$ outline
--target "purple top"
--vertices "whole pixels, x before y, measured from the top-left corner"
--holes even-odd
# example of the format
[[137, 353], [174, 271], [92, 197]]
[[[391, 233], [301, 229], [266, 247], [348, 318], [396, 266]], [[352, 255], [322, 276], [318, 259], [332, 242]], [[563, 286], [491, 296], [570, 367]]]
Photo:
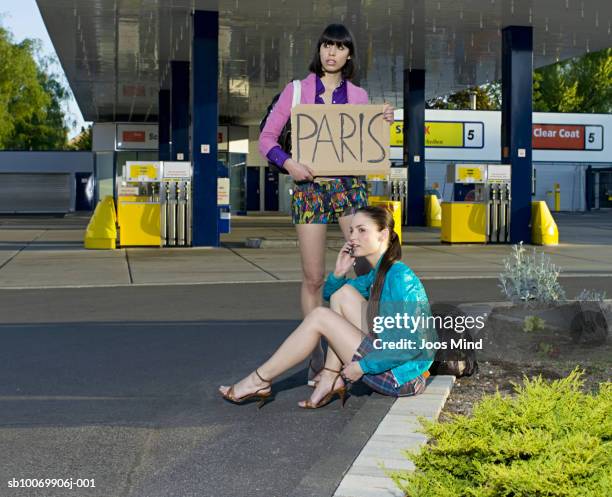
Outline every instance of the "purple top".
[[[292, 156], [286, 153], [280, 146], [274, 146], [267, 154], [267, 159], [282, 169], [284, 162]], [[332, 95], [332, 104], [344, 104], [348, 103], [347, 87], [346, 80], [343, 79], [339, 85], [334, 91]], [[325, 91], [325, 87], [318, 75], [316, 78], [316, 85], [315, 104], [324, 104], [322, 95]]]

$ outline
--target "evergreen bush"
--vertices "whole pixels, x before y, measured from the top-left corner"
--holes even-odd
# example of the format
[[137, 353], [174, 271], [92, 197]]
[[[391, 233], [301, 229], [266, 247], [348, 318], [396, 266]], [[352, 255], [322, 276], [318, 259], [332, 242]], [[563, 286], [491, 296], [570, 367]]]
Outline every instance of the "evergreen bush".
[[514, 385], [516, 396], [503, 396], [498, 393], [485, 397], [475, 405], [472, 416], [452, 414], [449, 422], [433, 422], [422, 419], [423, 431], [431, 440], [418, 452], [405, 451], [416, 467], [415, 471], [399, 471], [388, 473], [408, 497], [606, 497], [612, 494], [612, 382], [601, 383], [597, 394], [583, 393], [582, 372], [576, 369], [565, 378], [548, 383], [540, 377], [525, 381], [523, 386]]

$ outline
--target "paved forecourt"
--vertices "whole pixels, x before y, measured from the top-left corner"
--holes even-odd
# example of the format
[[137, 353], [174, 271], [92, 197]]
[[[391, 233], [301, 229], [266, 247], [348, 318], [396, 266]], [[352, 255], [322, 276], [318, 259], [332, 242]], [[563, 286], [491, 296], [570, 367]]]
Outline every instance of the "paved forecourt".
[[[232, 233], [223, 236], [221, 248], [131, 248], [108, 251], [84, 250], [82, 240], [87, 218], [79, 215], [62, 219], [0, 217], [0, 288], [41, 288], [109, 286], [197, 284], [261, 282], [299, 282], [301, 278], [299, 252], [296, 246], [295, 232], [288, 218], [280, 216], [247, 216], [233, 221]], [[503, 267], [503, 260], [511, 251], [511, 245], [443, 245], [439, 243], [439, 230], [428, 228], [404, 229], [403, 260], [424, 280], [487, 280], [480, 284], [495, 292], [494, 299], [500, 299], [495, 280]], [[556, 214], [561, 234], [561, 244], [554, 247], [538, 247], [537, 250], [549, 254], [553, 262], [562, 269], [561, 278], [584, 280], [567, 283], [571, 289], [593, 286], [612, 294], [612, 219], [605, 213]], [[330, 226], [326, 268], [332, 271], [342, 238], [337, 226]], [[262, 248], [247, 248], [248, 240], [260, 240]], [[476, 301], [480, 296], [475, 283], [474, 289]]]

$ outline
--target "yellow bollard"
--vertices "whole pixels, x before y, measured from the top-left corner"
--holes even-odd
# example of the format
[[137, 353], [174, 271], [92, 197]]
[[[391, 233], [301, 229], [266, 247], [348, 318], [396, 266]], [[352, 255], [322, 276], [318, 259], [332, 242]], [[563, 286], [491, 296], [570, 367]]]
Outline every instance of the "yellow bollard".
[[559, 183], [555, 183], [554, 192], [554, 208], [555, 212], [560, 212], [560, 185]]
[[381, 197], [369, 197], [369, 205], [383, 207], [389, 210], [393, 214], [394, 224], [394, 230], [397, 234], [399, 239], [400, 245], [402, 244], [402, 225], [401, 214], [402, 210], [400, 201], [380, 200], [377, 199]]
[[425, 206], [426, 226], [431, 227], [441, 227], [442, 214], [442, 210], [440, 204], [436, 195], [425, 195]]
[[379, 196], [369, 195], [368, 197], [368, 201], [370, 205], [374, 205], [374, 203], [376, 203], [385, 202], [390, 200], [388, 196]]
[[558, 229], [545, 201], [532, 201], [531, 226], [532, 244], [539, 245], [558, 245], [559, 239]]
[[116, 224], [116, 214], [113, 197], [108, 196], [101, 200], [97, 205], [87, 227], [84, 239], [84, 245], [86, 249], [115, 249], [117, 233]]

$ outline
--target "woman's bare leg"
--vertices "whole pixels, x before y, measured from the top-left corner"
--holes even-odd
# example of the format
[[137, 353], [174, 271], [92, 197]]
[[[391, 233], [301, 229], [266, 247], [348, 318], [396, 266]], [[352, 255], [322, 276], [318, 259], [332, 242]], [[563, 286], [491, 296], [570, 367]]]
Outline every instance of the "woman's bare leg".
[[350, 225], [353, 218], [353, 215], [348, 215], [346, 216], [342, 216], [338, 218], [338, 222], [342, 232], [346, 241], [348, 241], [350, 237]]
[[[309, 314], [263, 365], [258, 368], [259, 373], [263, 378], [271, 380], [303, 361], [320, 342], [321, 337], [325, 337], [342, 362], [347, 363], [351, 361], [354, 354], [362, 340], [363, 336], [361, 331], [341, 316], [330, 309], [318, 307]], [[259, 379], [255, 373], [251, 374], [239, 382], [234, 387], [234, 394], [237, 399], [268, 385]], [[223, 386], [219, 389], [222, 393], [226, 393], [229, 387]]]
[[[332, 295], [330, 302], [330, 309], [343, 317], [357, 328], [361, 330], [363, 334], [367, 334], [367, 329], [363, 317], [366, 301], [360, 293], [353, 287], [349, 285], [345, 285]], [[310, 402], [315, 404], [334, 388], [338, 388], [343, 384], [343, 380], [336, 375], [333, 371], [339, 371], [344, 364], [336, 354], [332, 347], [328, 347], [325, 363], [325, 367], [330, 371], [323, 370], [317, 377], [317, 384], [310, 398]], [[303, 405], [304, 401], [298, 404]]]
[[[324, 283], [326, 239], [327, 229], [327, 224], [297, 224], [296, 228], [299, 244], [303, 276], [301, 288], [301, 306], [304, 319], [314, 308], [322, 305], [322, 287]], [[324, 365], [324, 352], [321, 342], [314, 349], [310, 358], [313, 371], [319, 371]], [[309, 379], [313, 373], [309, 371]]]
[[[364, 335], [367, 334], [367, 329], [363, 318], [366, 301], [358, 291], [353, 287], [349, 285], [345, 285], [332, 295], [329, 308], [343, 317], [357, 328], [361, 330]], [[333, 349], [328, 349], [325, 362], [325, 367], [337, 371], [343, 364], [335, 353]]]
[[[301, 301], [303, 316], [305, 317], [315, 308], [322, 305], [322, 287], [324, 283], [325, 269], [325, 256], [327, 228], [327, 224], [297, 224], [296, 229], [300, 247], [303, 275], [301, 291]], [[324, 351], [321, 343], [315, 348], [310, 358], [311, 369], [308, 373], [308, 380], [318, 380], [318, 375], [314, 374], [323, 368], [325, 361]], [[348, 240], [350, 235], [350, 225], [353, 215], [339, 217], [339, 224], [345, 239]]]
[[299, 244], [303, 276], [301, 291], [301, 305], [304, 318], [314, 309], [322, 304], [322, 288], [324, 283], [325, 263], [325, 257], [327, 225], [323, 224], [297, 224], [296, 228]]
[[367, 334], [367, 328], [364, 319], [367, 302], [363, 296], [351, 285], [344, 285], [331, 296], [330, 303], [330, 308], [341, 315], [364, 333]]

